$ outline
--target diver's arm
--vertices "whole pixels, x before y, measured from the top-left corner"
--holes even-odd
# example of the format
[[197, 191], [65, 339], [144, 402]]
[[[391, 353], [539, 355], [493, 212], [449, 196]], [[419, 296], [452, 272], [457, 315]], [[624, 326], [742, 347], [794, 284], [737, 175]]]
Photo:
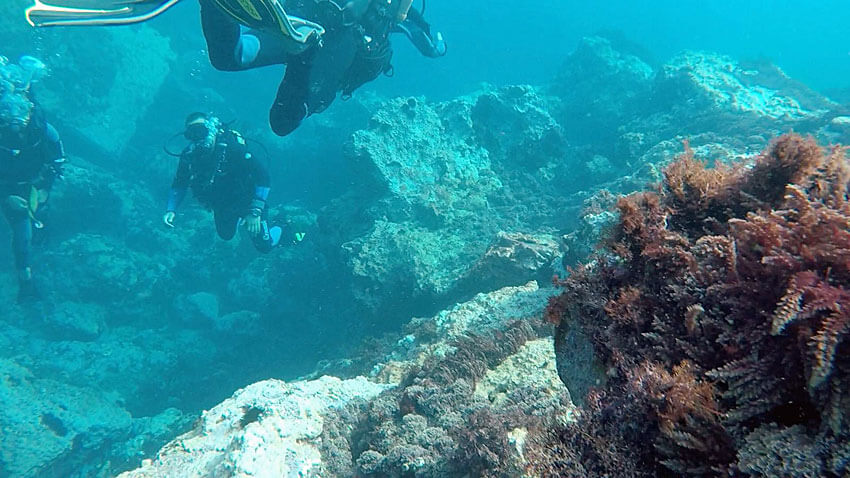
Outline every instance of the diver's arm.
[[188, 190], [191, 174], [188, 162], [185, 158], [185, 154], [181, 157], [177, 172], [173, 181], [172, 186], [169, 192], [166, 211], [162, 218], [164, 224], [170, 228], [175, 227], [173, 223], [176, 216], [176, 210], [185, 197]]
[[173, 180], [171, 188], [169, 192], [166, 210], [168, 212], [175, 212], [185, 197], [190, 183], [190, 170], [188, 160], [186, 160], [184, 156], [181, 156], [177, 171]]
[[46, 122], [44, 133], [45, 148], [44, 151], [44, 164], [41, 176], [36, 184], [37, 188], [46, 192], [49, 192], [55, 180], [62, 177], [63, 168], [66, 158], [62, 142], [55, 128], [50, 124]]
[[402, 22], [395, 26], [393, 31], [404, 33], [417, 49], [425, 56], [432, 58], [436, 58], [444, 56], [447, 51], [447, 46], [440, 32], [432, 36], [430, 26], [419, 11], [414, 8], [410, 8], [406, 19]]
[[247, 160], [250, 174], [253, 179], [254, 186], [253, 191], [253, 196], [249, 208], [249, 214], [256, 216], [262, 215], [270, 190], [270, 175], [267, 169], [257, 158], [252, 155], [248, 154]]

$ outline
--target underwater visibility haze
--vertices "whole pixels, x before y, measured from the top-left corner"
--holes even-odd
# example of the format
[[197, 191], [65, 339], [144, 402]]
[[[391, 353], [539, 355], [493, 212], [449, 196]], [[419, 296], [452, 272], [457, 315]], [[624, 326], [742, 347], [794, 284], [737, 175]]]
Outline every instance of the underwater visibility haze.
[[839, 20], [850, 17], [847, 2], [671, 1], [646, 2], [331, 0], [7, 0], [0, 7], [0, 203], [6, 224], [0, 232], [0, 477], [670, 477], [850, 477], [850, 192], [850, 41]]

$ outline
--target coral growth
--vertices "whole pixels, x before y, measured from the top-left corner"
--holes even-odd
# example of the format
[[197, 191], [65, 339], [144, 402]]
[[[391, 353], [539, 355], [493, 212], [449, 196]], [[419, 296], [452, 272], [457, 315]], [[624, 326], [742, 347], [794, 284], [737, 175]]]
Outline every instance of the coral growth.
[[475, 395], [476, 383], [482, 380], [488, 371], [519, 350], [528, 341], [541, 333], [532, 328], [529, 321], [517, 321], [504, 330], [459, 339], [452, 344], [452, 350], [442, 357], [436, 356], [412, 373], [394, 390], [385, 393], [370, 403], [356, 406], [359, 410], [346, 412], [359, 414], [358, 424], [351, 436], [350, 450], [357, 470], [349, 470], [342, 461], [327, 470], [335, 476], [428, 477], [456, 477], [471, 476], [512, 477], [521, 475], [521, 453], [517, 446], [512, 446], [510, 432], [517, 429], [545, 428], [551, 425], [552, 417], [570, 401], [565, 395], [549, 393], [544, 387], [528, 387], [511, 390], [502, 404], [493, 404]]
[[657, 190], [630, 195], [619, 201], [620, 218], [600, 253], [562, 282], [565, 291], [551, 302], [546, 317], [559, 325], [559, 336], [577, 327], [589, 337], [610, 379], [605, 387], [590, 392], [580, 422], [538, 440], [553, 453], [540, 452], [535, 460], [537, 471], [574, 476], [847, 476], [848, 394], [850, 311], [850, 170], [844, 148], [822, 149], [812, 140], [791, 133], [781, 137], [749, 164], [707, 168], [685, 144], [685, 152], [665, 170], [664, 180]]

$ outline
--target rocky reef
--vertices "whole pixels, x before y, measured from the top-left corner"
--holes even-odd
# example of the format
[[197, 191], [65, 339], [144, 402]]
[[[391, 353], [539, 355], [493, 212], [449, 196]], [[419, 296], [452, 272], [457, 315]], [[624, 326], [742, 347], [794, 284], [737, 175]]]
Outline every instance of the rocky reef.
[[233, 397], [205, 412], [192, 430], [167, 444], [159, 453], [136, 470], [125, 473], [120, 477], [256, 476], [261, 477], [298, 476], [328, 477], [333, 476], [405, 476], [462, 477], [472, 473], [506, 477], [517, 476], [525, 466], [525, 437], [531, 428], [545, 429], [568, 420], [571, 408], [567, 390], [556, 376], [551, 330], [539, 321], [546, 298], [552, 293], [533, 282], [480, 295], [430, 318], [417, 319], [410, 324], [405, 337], [384, 350], [380, 359], [366, 367], [368, 375], [343, 380], [328, 375], [294, 382], [263, 381], [236, 392]]
[[[771, 138], [789, 130], [814, 134], [826, 142], [848, 139], [841, 131], [840, 105], [792, 79], [773, 64], [742, 61], [708, 52], [685, 52], [658, 66], [640, 59], [640, 48], [590, 36], [568, 57], [561, 72], [550, 85], [491, 88], [437, 105], [415, 98], [400, 98], [383, 103], [364, 129], [354, 134], [347, 149], [359, 176], [366, 179], [363, 189], [351, 191], [348, 197], [359, 209], [351, 212], [360, 222], [341, 231], [347, 265], [364, 293], [357, 296], [367, 308], [396, 309], [399, 302], [451, 304], [482, 288], [490, 289], [545, 277], [560, 269], [547, 259], [567, 254], [579, 258], [593, 240], [574, 243], [586, 214], [605, 215], [597, 205], [612, 201], [592, 199], [602, 188], [616, 194], [642, 189], [646, 183], [662, 180], [662, 171], [687, 139], [695, 152], [722, 163], [757, 154]], [[397, 294], [374, 294], [389, 284], [402, 284]]]
[[[564, 291], [547, 308], [546, 317], [557, 325], [558, 373], [573, 393], [586, 392], [585, 405], [576, 424], [552, 432], [536, 470], [548, 476], [813, 476], [836, 477], [850, 474], [848, 455], [848, 318], [844, 303], [850, 278], [848, 274], [850, 164], [844, 147], [820, 148], [813, 139], [793, 134], [779, 137], [761, 154], [744, 163], [708, 168], [685, 143], [685, 152], [664, 170], [664, 179], [657, 190], [632, 194], [618, 201], [619, 218], [606, 239], [605, 248], [563, 280]], [[573, 343], [578, 335], [594, 350], [596, 378], [589, 388], [586, 373], [594, 367], [576, 371]]]

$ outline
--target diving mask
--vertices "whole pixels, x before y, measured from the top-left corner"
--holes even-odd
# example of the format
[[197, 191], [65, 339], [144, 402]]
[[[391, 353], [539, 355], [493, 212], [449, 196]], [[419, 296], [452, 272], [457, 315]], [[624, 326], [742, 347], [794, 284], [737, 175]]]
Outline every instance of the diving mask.
[[7, 91], [0, 99], [0, 127], [24, 127], [30, 122], [33, 105], [24, 95], [11, 91]]
[[205, 145], [212, 145], [219, 130], [221, 125], [220, 121], [213, 115], [208, 117], [199, 117], [187, 123], [184, 132], [184, 137], [194, 143], [201, 143]]

